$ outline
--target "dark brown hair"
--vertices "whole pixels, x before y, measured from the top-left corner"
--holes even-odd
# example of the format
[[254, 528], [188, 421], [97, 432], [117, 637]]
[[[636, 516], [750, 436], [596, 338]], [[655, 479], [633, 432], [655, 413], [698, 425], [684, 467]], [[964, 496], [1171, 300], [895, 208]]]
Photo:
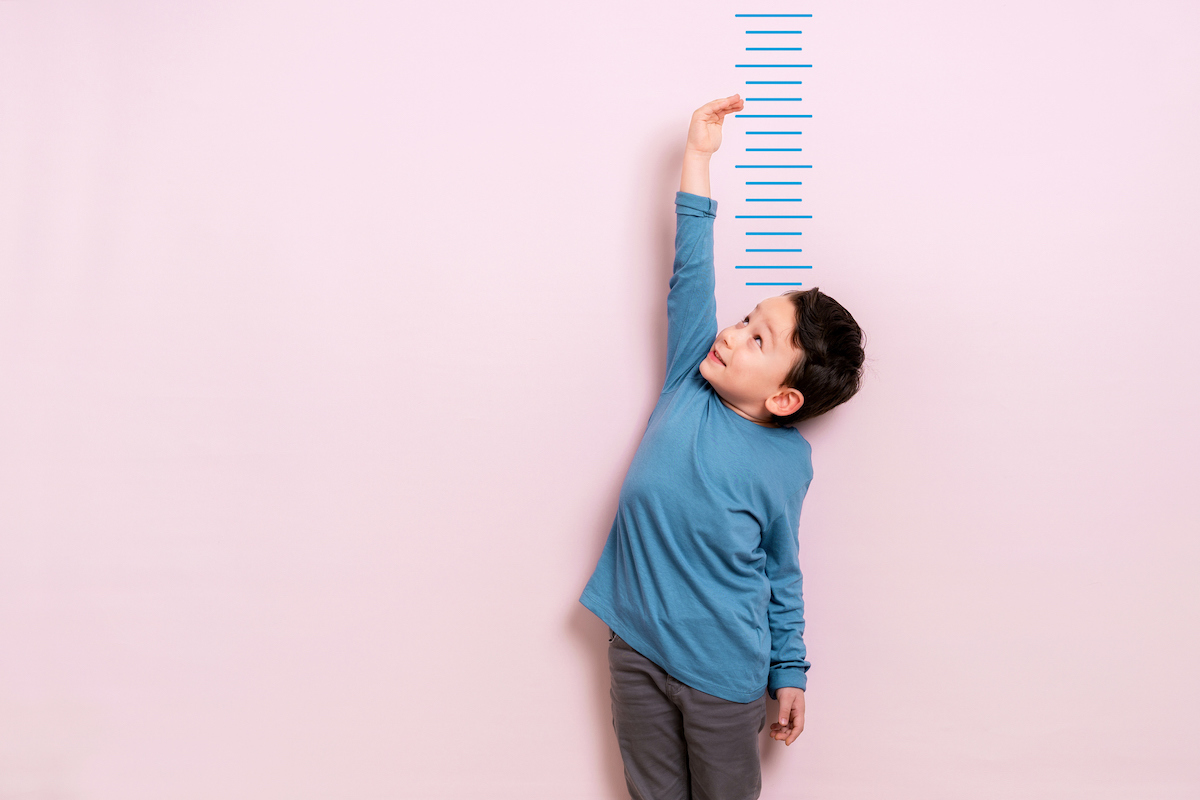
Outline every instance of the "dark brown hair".
[[849, 400], [860, 389], [864, 359], [863, 332], [849, 312], [841, 304], [815, 288], [785, 292], [783, 296], [791, 300], [795, 310], [795, 326], [791, 342], [801, 353], [784, 380], [784, 385], [798, 390], [805, 398], [800, 410], [786, 417], [772, 416], [773, 422], [782, 426], [816, 417]]

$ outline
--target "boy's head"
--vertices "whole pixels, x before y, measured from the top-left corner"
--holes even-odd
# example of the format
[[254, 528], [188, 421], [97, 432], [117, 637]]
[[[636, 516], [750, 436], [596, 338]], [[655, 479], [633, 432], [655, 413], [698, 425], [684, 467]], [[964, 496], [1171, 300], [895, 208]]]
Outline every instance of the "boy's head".
[[845, 308], [815, 288], [763, 299], [745, 319], [719, 332], [707, 357], [701, 362], [700, 371], [728, 407], [759, 424], [782, 426], [815, 417], [850, 399], [859, 389], [864, 358], [861, 329]]

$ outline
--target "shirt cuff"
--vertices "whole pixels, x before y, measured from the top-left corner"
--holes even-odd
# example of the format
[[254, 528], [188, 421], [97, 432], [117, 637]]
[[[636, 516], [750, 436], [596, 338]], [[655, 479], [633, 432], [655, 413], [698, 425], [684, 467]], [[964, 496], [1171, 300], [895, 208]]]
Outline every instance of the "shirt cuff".
[[777, 699], [776, 692], [779, 688], [792, 687], [805, 691], [807, 681], [806, 670], [799, 668], [780, 668], [769, 671], [768, 692], [772, 699]]
[[693, 216], [700, 216], [715, 217], [718, 203], [711, 198], [681, 191], [677, 191], [675, 201], [677, 214], [685, 214]]

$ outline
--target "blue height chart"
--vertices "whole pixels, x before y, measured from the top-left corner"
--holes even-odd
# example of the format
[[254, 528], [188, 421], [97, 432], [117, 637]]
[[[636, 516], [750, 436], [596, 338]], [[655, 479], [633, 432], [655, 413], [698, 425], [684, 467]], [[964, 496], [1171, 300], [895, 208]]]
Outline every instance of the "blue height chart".
[[[733, 116], [747, 119], [744, 143], [735, 168], [746, 172], [741, 183], [745, 214], [735, 214], [735, 219], [756, 221], [747, 224], [746, 237], [745, 260], [755, 262], [734, 265], [736, 269], [747, 270], [747, 277], [778, 277], [782, 280], [746, 280], [746, 286], [801, 286], [803, 282], [789, 279], [805, 274], [795, 271], [813, 268], [804, 262], [801, 240], [803, 221], [812, 217], [801, 213], [803, 174], [813, 166], [805, 162], [800, 138], [804, 122], [813, 115], [801, 112], [803, 75], [812, 65], [803, 59], [799, 26], [813, 15], [797, 13], [736, 13], [735, 18], [744, 29], [744, 52], [735, 67], [744, 79], [744, 111]], [[760, 157], [747, 155], [752, 153], [770, 154]]]

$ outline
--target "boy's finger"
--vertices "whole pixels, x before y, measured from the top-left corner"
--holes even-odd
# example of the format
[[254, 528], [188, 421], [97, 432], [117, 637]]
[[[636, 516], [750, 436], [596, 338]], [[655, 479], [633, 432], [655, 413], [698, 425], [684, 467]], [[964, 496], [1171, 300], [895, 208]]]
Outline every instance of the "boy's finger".
[[789, 730], [789, 735], [786, 744], [790, 745], [800, 735], [802, 728], [801, 724], [796, 724], [800, 721], [794, 717], [799, 715], [793, 715]]

